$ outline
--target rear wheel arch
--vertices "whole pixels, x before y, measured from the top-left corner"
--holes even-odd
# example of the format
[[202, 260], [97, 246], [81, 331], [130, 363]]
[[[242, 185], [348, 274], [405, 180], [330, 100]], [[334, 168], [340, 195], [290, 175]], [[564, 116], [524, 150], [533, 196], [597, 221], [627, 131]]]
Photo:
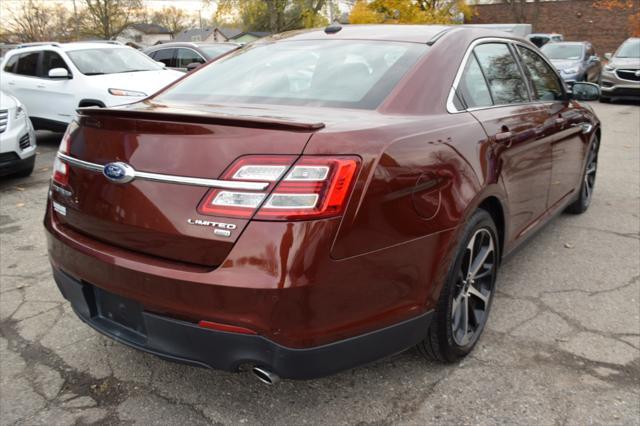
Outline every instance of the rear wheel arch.
[[506, 231], [505, 212], [501, 201], [495, 196], [487, 196], [477, 207], [488, 212], [492, 218], [497, 230], [500, 249], [499, 253], [502, 254], [504, 249]]

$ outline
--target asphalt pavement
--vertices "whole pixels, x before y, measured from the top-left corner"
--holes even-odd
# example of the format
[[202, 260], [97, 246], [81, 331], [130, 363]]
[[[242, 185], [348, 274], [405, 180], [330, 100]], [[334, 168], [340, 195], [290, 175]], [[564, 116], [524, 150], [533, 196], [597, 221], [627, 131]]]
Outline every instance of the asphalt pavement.
[[446, 366], [427, 362], [414, 350], [369, 365], [316, 381], [282, 381], [271, 387], [258, 382], [252, 375], [211, 371], [172, 363], [130, 349], [98, 334], [78, 320], [55, 286], [48, 263], [42, 222], [52, 162], [61, 134], [38, 133], [39, 154], [34, 175], [25, 179], [2, 179], [0, 187], [0, 425], [136, 424], [141, 425], [258, 424], [300, 425], [309, 424], [343, 425], [431, 424], [640, 425], [640, 106], [592, 103], [604, 126], [595, 194], [590, 210], [581, 216], [561, 215], [547, 226], [503, 265], [488, 327], [474, 352], [459, 364]]

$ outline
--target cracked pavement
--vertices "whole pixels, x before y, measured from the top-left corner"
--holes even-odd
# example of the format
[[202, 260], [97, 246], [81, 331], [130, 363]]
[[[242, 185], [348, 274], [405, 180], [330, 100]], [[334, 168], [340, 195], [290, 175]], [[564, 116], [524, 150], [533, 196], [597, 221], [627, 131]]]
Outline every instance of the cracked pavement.
[[52, 162], [61, 134], [39, 133], [39, 156], [34, 174], [28, 179], [3, 179], [0, 185], [0, 425], [138, 424], [142, 425], [207, 424], [486, 424], [618, 424], [625, 425], [640, 424], [640, 107], [633, 105], [594, 103], [604, 126], [595, 196], [590, 209], [582, 216], [560, 215], [503, 264], [498, 280], [498, 291], [484, 336], [470, 357], [451, 367], [425, 361], [413, 350], [370, 365], [316, 381], [282, 381], [269, 388], [247, 373], [231, 374], [170, 363], [126, 347], [98, 334], [78, 320], [53, 283], [47, 256], [42, 220]]

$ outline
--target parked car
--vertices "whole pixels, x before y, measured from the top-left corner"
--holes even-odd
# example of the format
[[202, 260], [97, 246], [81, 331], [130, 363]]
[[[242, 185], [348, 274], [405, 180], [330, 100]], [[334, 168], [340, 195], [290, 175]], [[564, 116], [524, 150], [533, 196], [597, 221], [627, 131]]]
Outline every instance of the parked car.
[[636, 99], [640, 99], [640, 38], [629, 38], [621, 45], [613, 55], [607, 52], [604, 56], [608, 59], [608, 63], [603, 67], [600, 78], [600, 85], [602, 93], [600, 100], [606, 102], [616, 98]]
[[532, 33], [527, 36], [527, 39], [539, 48], [542, 47], [548, 43], [553, 42], [561, 42], [565, 40], [562, 34], [552, 33]]
[[559, 71], [564, 81], [571, 85], [577, 81], [581, 81], [598, 82], [601, 69], [601, 62], [590, 42], [558, 42], [544, 45], [541, 50]]
[[34, 167], [36, 155], [36, 140], [34, 131], [28, 118], [26, 109], [16, 98], [0, 90], [0, 176], [14, 175], [23, 177], [28, 176], [32, 173]]
[[183, 75], [175, 70], [168, 70], [139, 51], [116, 42], [98, 43], [39, 43], [23, 45], [7, 52], [4, 60], [0, 66], [0, 89], [18, 98], [27, 107], [33, 126], [37, 129], [47, 129], [55, 131], [64, 131], [75, 115], [76, 108], [91, 106], [105, 107], [133, 102], [152, 94]]
[[155, 60], [163, 63], [169, 68], [185, 72], [190, 71], [209, 61], [219, 57], [233, 50], [240, 48], [241, 44], [229, 42], [219, 43], [186, 43], [176, 42], [174, 43], [164, 43], [144, 50], [143, 52]]
[[64, 136], [57, 158], [45, 220], [50, 258], [58, 287], [84, 322], [120, 342], [171, 360], [232, 371], [251, 367], [258, 378], [271, 384], [279, 377], [313, 379], [387, 356], [416, 345], [427, 357], [451, 363], [470, 353], [483, 331], [495, 292], [495, 279], [502, 259], [562, 210], [584, 213], [593, 197], [601, 124], [592, 109], [571, 98], [598, 99], [598, 85], [577, 82], [569, 94], [555, 69], [540, 52], [525, 40], [494, 31], [464, 27], [393, 25], [332, 27], [286, 34], [219, 59], [142, 102], [107, 109], [83, 109]]

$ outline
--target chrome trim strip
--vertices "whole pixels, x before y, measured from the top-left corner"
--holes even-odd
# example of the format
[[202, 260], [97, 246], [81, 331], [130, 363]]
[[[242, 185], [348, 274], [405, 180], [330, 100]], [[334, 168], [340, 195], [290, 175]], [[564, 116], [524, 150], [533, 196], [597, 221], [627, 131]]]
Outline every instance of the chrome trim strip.
[[[550, 101], [543, 101], [531, 99], [529, 102], [514, 104], [503, 104], [484, 107], [477, 107], [460, 110], [456, 109], [453, 101], [458, 85], [467, 62], [474, 48], [480, 44], [496, 42], [512, 45], [519, 45], [527, 48], [537, 53], [535, 46], [515, 39], [495, 37], [483, 37], [475, 40], [469, 45], [456, 74], [454, 81], [449, 93], [446, 104], [447, 112], [454, 114], [473, 111], [511, 106], [546, 103]], [[558, 78], [562, 83], [562, 79], [558, 74], [555, 67], [542, 55], [539, 56], [556, 72]], [[564, 82], [562, 84], [564, 89]]]
[[74, 158], [62, 153], [58, 152], [57, 156], [62, 160], [74, 166], [88, 170], [97, 172], [102, 173], [103, 169], [103, 166], [97, 164]]
[[[138, 179], [165, 183], [187, 185], [228, 189], [251, 190], [265, 190], [270, 184], [266, 182], [242, 182], [201, 178], [177, 176], [138, 171], [135, 171], [134, 180]], [[102, 165], [81, 160], [74, 158], [62, 153], [56, 155], [62, 160], [73, 166], [95, 172], [102, 173], [104, 166]]]

